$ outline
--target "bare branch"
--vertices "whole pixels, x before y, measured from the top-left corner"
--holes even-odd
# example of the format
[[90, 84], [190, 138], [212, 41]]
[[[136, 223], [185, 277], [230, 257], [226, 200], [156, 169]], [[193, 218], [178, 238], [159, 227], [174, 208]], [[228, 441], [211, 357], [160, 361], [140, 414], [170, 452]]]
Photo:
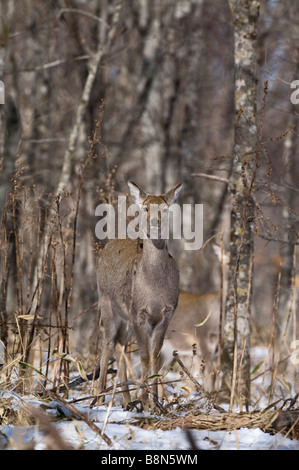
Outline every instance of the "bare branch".
[[121, 1], [119, 1], [115, 8], [111, 27], [108, 33], [106, 41], [104, 45], [100, 43], [96, 52], [91, 58], [89, 62], [89, 73], [86, 80], [80, 103], [77, 109], [75, 124], [70, 135], [68, 147], [65, 153], [60, 179], [56, 189], [55, 195], [59, 195], [68, 182], [70, 177], [71, 169], [72, 157], [75, 147], [79, 131], [85, 111], [89, 101], [89, 98], [99, 64], [102, 58], [109, 48], [115, 36], [119, 19], [121, 6]]
[[294, 241], [290, 240], [284, 240], [282, 239], [269, 237], [261, 234], [258, 234], [259, 237], [263, 239], [268, 241], [273, 242], [290, 245], [299, 245], [299, 241], [298, 240]]
[[227, 184], [229, 183], [229, 179], [228, 178], [220, 177], [219, 176], [202, 173], [192, 173], [191, 176], [200, 177], [212, 180], [219, 182], [221, 182]]
[[90, 55], [86, 54], [84, 54], [77, 57], [68, 58], [64, 59], [58, 59], [38, 66], [19, 69], [19, 68], [16, 69], [14, 68], [10, 70], [6, 70], [3, 74], [3, 76], [6, 76], [11, 75], [17, 73], [17, 74], [22, 73], [34, 72], [42, 70], [45, 70], [57, 67], [64, 64], [69, 64], [69, 63], [83, 60], [87, 60], [90, 59]]
[[85, 11], [81, 9], [71, 8], [64, 8], [60, 10], [58, 14], [58, 19], [60, 19], [63, 14], [68, 12], [75, 13], [86, 16], [93, 19], [98, 22], [103, 23], [107, 26], [109, 26], [103, 19], [89, 12]]
[[102, 437], [107, 444], [111, 447], [112, 446], [112, 442], [108, 436], [104, 433], [102, 433], [101, 429], [92, 421], [80, 411], [75, 407], [55, 393], [51, 392], [49, 392], [49, 394], [53, 399], [58, 401], [59, 402], [64, 406], [73, 414], [77, 417], [81, 419], [95, 432]]

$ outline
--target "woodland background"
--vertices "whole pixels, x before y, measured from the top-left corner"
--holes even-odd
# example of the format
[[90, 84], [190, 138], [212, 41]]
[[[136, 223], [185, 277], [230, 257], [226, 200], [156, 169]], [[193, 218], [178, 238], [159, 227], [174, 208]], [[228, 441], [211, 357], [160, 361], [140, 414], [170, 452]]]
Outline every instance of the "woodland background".
[[[67, 353], [88, 368], [94, 364], [98, 343], [98, 319], [95, 262], [99, 244], [94, 235], [96, 206], [101, 202], [114, 202], [118, 194], [127, 194], [127, 179], [133, 179], [148, 192], [162, 193], [180, 181], [184, 184], [181, 203], [199, 203], [204, 205], [204, 247], [197, 251], [185, 251], [179, 241], [172, 242], [171, 250], [180, 267], [182, 288], [199, 294], [220, 288], [220, 265], [212, 245], [223, 238], [225, 249], [229, 249], [229, 224], [230, 202], [225, 181], [231, 174], [233, 157], [235, 110], [234, 105], [234, 78], [233, 29], [228, 1], [214, 0], [135, 0], [122, 2], [71, 0], [40, 1], [1, 0], [0, 5], [0, 79], [5, 83], [5, 104], [0, 106], [0, 207], [1, 215], [0, 238], [0, 329], [8, 360], [33, 364], [30, 354], [34, 351], [40, 367], [44, 367], [45, 353], [48, 359], [46, 377], [56, 383], [61, 374], [68, 376], [70, 364], [56, 359]], [[257, 40], [258, 89], [257, 106], [260, 133], [266, 150], [255, 177], [254, 196], [258, 209], [255, 218], [252, 335], [252, 343], [268, 343], [288, 322], [289, 338], [296, 339], [296, 245], [298, 238], [298, 105], [292, 105], [290, 83], [299, 77], [299, 3], [291, 0], [261, 0]], [[194, 175], [198, 172], [224, 178], [224, 182]]]

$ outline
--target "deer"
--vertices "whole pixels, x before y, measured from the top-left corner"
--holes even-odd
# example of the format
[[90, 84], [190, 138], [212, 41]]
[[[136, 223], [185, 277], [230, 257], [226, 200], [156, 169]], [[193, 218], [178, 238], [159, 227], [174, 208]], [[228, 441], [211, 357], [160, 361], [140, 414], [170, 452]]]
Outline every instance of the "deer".
[[[219, 345], [219, 335], [221, 335], [220, 315], [222, 306], [222, 312], [224, 312], [224, 305], [227, 288], [227, 276], [229, 256], [226, 252], [221, 255], [219, 247], [214, 245], [214, 250], [219, 260], [223, 261], [223, 289], [221, 290], [197, 294], [185, 291], [180, 291], [177, 308], [170, 323], [166, 334], [163, 348], [161, 354], [161, 365], [168, 365], [173, 359], [173, 351], [176, 350], [186, 361], [192, 357], [192, 367], [191, 372], [195, 375], [202, 375], [204, 388], [208, 391], [214, 391], [215, 383]], [[196, 350], [199, 345], [199, 351]]]
[[[127, 406], [131, 399], [127, 384], [127, 377], [125, 351], [129, 340], [134, 336], [138, 346], [142, 370], [142, 384], [148, 384], [148, 377], [157, 376], [159, 368], [159, 359], [165, 335], [178, 301], [179, 291], [179, 270], [175, 261], [168, 251], [166, 239], [162, 237], [161, 224], [161, 213], [168, 213], [170, 207], [177, 199], [182, 188], [182, 183], [177, 184], [165, 194], [159, 195], [148, 194], [135, 183], [129, 179], [128, 184], [132, 200], [146, 214], [146, 229], [141, 240], [127, 237], [123, 239], [117, 238], [109, 240], [103, 249], [97, 261], [97, 281], [102, 323], [104, 330], [100, 366], [98, 389], [104, 391], [106, 384], [109, 360], [115, 353], [117, 362], [118, 378], [123, 385], [122, 390], [123, 405]], [[148, 393], [142, 393], [142, 400], [144, 407], [148, 409]], [[153, 384], [153, 393], [157, 394], [158, 386], [157, 377]], [[159, 209], [158, 214], [150, 209], [152, 205], [158, 205]], [[150, 237], [152, 229], [156, 230], [156, 238]], [[98, 403], [103, 401], [103, 397], [99, 397]]]
[[[215, 383], [215, 374], [217, 365], [218, 349], [219, 328], [220, 310], [220, 292], [210, 292], [203, 294], [196, 294], [185, 291], [180, 291], [178, 305], [170, 323], [166, 334], [163, 348], [161, 354], [161, 366], [170, 364], [173, 359], [173, 351], [177, 350], [183, 361], [188, 361], [191, 357], [191, 373], [195, 376], [202, 375], [203, 383], [204, 388], [208, 391], [213, 391]], [[196, 350], [199, 345], [199, 351]]]

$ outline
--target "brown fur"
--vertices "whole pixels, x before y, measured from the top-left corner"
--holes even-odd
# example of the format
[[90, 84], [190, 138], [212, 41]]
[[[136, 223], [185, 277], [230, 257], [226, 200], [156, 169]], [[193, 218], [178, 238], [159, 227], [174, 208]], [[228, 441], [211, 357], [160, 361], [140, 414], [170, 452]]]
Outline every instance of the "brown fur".
[[[193, 344], [196, 344], [199, 349], [197, 358], [193, 358], [193, 362], [194, 366], [191, 372], [196, 375], [203, 369], [204, 386], [210, 390], [213, 388], [214, 378], [214, 372], [216, 367], [217, 351], [219, 331], [220, 297], [220, 292], [211, 292], [203, 294], [197, 294], [181, 291], [179, 297], [178, 305], [176, 310], [169, 325], [165, 338], [164, 346], [162, 352], [162, 360], [165, 364], [170, 361], [173, 350], [177, 350], [180, 355], [185, 357], [185, 360], [192, 357]], [[195, 326], [202, 322], [208, 313], [209, 317], [203, 325]]]

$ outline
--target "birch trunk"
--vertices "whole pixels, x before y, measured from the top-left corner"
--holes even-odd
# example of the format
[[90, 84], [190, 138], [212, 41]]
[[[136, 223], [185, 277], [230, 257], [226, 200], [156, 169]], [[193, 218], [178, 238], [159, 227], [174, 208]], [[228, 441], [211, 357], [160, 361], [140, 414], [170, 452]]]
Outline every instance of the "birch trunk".
[[230, 263], [228, 281], [228, 291], [226, 301], [222, 356], [223, 386], [230, 391], [230, 410], [238, 396], [239, 404], [245, 403], [248, 407], [250, 395], [250, 315], [252, 291], [253, 227], [254, 207], [251, 196], [252, 187], [254, 176], [257, 145], [256, 88], [257, 81], [256, 62], [256, 50], [257, 22], [259, 14], [259, 2], [250, 0], [229, 0], [234, 30], [235, 103], [235, 122], [234, 155], [232, 171], [229, 186], [231, 199]]

